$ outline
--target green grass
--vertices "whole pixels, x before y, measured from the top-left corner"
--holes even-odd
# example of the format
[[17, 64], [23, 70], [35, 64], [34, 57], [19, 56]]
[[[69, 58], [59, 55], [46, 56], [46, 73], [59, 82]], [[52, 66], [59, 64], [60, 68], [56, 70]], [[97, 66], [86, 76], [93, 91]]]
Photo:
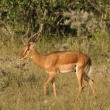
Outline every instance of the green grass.
[[[24, 60], [19, 61], [19, 57], [22, 51], [22, 45], [15, 44], [8, 46], [10, 47], [2, 46], [1, 48], [0, 53], [0, 110], [110, 110], [110, 72], [109, 68], [110, 62], [106, 59], [109, 59], [109, 55], [108, 57], [107, 54], [103, 52], [102, 47], [100, 47], [102, 51], [101, 50], [99, 54], [98, 46], [93, 43], [96, 47], [92, 47], [89, 53], [86, 47], [85, 48], [80, 45], [79, 46], [79, 41], [72, 38], [68, 38], [67, 40], [62, 41], [58, 41], [58, 43], [68, 42], [70, 45], [70, 49], [76, 51], [82, 51], [82, 52], [87, 54], [92, 58], [93, 64], [93, 72], [92, 72], [90, 77], [94, 80], [94, 87], [96, 91], [97, 96], [97, 100], [95, 105], [94, 102], [94, 98], [93, 98], [91, 90], [88, 84], [85, 81], [85, 86], [84, 90], [76, 103], [74, 103], [74, 100], [76, 95], [78, 91], [78, 85], [77, 78], [75, 73], [57, 74], [56, 77], [56, 82], [57, 98], [55, 101], [53, 95], [52, 87], [51, 83], [48, 84], [47, 91], [47, 103], [44, 103], [43, 92], [43, 86], [44, 82], [48, 76], [48, 75], [45, 71], [38, 67], [28, 58]], [[47, 41], [38, 42], [35, 48], [40, 52], [44, 54], [52, 51], [56, 48], [52, 46], [55, 45], [57, 41], [53, 39], [51, 43], [45, 42]], [[106, 45], [104, 49], [107, 49]], [[97, 48], [97, 51], [94, 49]]]

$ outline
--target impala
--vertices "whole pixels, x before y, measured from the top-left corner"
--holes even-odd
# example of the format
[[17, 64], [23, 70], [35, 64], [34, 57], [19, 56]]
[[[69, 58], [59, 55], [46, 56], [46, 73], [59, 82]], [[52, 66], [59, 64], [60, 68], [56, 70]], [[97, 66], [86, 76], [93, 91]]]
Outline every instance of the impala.
[[75, 99], [75, 101], [77, 100], [82, 91], [84, 87], [83, 80], [87, 81], [90, 86], [91, 87], [94, 98], [96, 99], [96, 96], [95, 91], [93, 87], [93, 81], [89, 76], [89, 74], [91, 66], [91, 59], [87, 56], [84, 54], [79, 52], [69, 51], [58, 51], [52, 52], [48, 54], [44, 55], [40, 54], [34, 47], [36, 44], [36, 43], [31, 41], [34, 36], [38, 35], [38, 33], [30, 37], [28, 42], [29, 43], [25, 44], [23, 38], [27, 35], [29, 30], [28, 30], [26, 34], [22, 36], [22, 41], [24, 45], [23, 53], [21, 54], [20, 59], [23, 59], [29, 57], [33, 60], [34, 63], [46, 71], [49, 75], [49, 76], [46, 80], [44, 84], [44, 96], [46, 96], [46, 88], [47, 84], [51, 81], [53, 89], [54, 95], [55, 98], [56, 96], [55, 79], [55, 75], [59, 73], [66, 73], [74, 71], [74, 69], [76, 70], [76, 74], [78, 79], [79, 86], [79, 90], [77, 95]]

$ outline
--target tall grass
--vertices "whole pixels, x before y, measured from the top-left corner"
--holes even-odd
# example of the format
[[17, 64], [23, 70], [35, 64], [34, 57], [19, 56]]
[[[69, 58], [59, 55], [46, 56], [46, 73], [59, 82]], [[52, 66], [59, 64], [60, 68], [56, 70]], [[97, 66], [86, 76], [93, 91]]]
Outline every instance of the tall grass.
[[14, 43], [14, 41], [12, 45], [9, 41], [9, 45], [3, 46], [3, 42], [2, 41], [0, 52], [0, 106], [0, 110], [110, 110], [110, 98], [109, 100], [110, 95], [109, 90], [110, 92], [110, 73], [109, 66], [110, 62], [108, 61], [109, 57], [108, 55], [109, 51], [108, 46], [110, 44], [107, 44], [108, 40], [103, 38], [101, 40], [94, 37], [87, 42], [83, 41], [82, 39], [78, 38], [69, 37], [62, 40], [52, 38], [48, 43], [45, 39], [41, 41], [39, 40], [37, 43], [35, 48], [41, 53], [44, 54], [48, 53], [52, 51], [58, 50], [55, 45], [57, 44], [61, 44], [66, 42], [70, 45], [69, 49], [75, 51], [80, 51], [88, 55], [92, 58], [93, 64], [93, 72], [91, 73], [91, 77], [94, 81], [94, 85], [97, 95], [97, 100], [95, 105], [94, 103], [94, 99], [92, 95], [91, 90], [88, 84], [85, 81], [85, 87], [80, 97], [76, 103], [74, 103], [74, 99], [78, 91], [78, 83], [77, 78], [75, 73], [61, 74], [57, 74], [56, 77], [56, 81], [57, 99], [55, 100], [54, 101], [52, 87], [51, 83], [48, 84], [47, 91], [47, 103], [44, 103], [43, 92], [43, 84], [45, 80], [48, 76], [45, 71], [38, 67], [28, 58], [24, 60], [20, 61], [19, 58], [23, 48], [22, 44]]

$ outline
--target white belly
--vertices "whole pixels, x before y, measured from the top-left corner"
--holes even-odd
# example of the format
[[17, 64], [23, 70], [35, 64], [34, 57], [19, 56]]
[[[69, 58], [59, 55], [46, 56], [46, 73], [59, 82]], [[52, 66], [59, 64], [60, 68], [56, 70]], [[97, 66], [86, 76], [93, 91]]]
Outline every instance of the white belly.
[[76, 67], [75, 64], [68, 64], [66, 65], [60, 65], [59, 68], [59, 72], [62, 73], [66, 73], [75, 71], [76, 68], [74, 67]]
[[60, 71], [60, 73], [67, 73], [75, 71], [76, 70], [63, 70], [65, 71]]

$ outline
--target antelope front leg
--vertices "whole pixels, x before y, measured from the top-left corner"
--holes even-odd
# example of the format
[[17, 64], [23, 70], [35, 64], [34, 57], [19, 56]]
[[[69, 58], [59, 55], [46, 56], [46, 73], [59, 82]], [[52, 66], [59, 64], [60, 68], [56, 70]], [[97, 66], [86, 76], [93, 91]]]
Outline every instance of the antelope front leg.
[[56, 100], [56, 94], [55, 81], [55, 77], [53, 77], [52, 81], [51, 81], [53, 89], [54, 97]]
[[51, 74], [47, 79], [44, 84], [44, 100], [46, 97], [46, 87], [48, 83], [52, 80], [52, 83], [54, 92], [54, 96], [56, 96], [55, 83], [54, 75], [55, 77], [56, 73], [55, 73], [53, 74]]

